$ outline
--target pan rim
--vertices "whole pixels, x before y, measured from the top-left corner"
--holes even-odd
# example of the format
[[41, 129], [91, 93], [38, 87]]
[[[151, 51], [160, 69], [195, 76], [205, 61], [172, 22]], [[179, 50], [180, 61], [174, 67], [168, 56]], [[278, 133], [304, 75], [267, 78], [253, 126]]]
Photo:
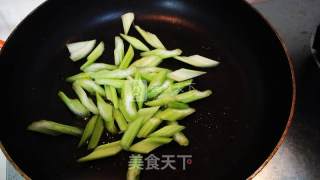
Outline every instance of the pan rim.
[[[290, 111], [286, 125], [284, 130], [281, 136], [276, 145], [266, 159], [247, 179], [251, 180], [259, 174], [266, 166], [278, 151], [281, 146], [285, 141], [288, 134], [289, 128], [291, 127], [293, 120], [295, 116], [296, 106], [296, 80], [293, 61], [288, 51], [288, 49], [284, 41], [278, 32], [270, 22], [270, 21], [265, 18], [259, 11], [248, 2], [246, 0], [242, 0], [243, 4], [244, 3], [260, 17], [266, 24], [275, 35], [281, 46], [285, 54], [289, 66], [291, 77], [291, 90], [292, 90]], [[0, 149], [3, 153], [7, 161], [9, 161], [14, 168], [21, 176], [27, 180], [32, 180], [14, 161], [6, 150], [1, 141], [0, 142]], [[8, 37], [3, 46], [0, 50], [0, 56], [3, 48], [4, 50], [6, 46], [6, 42], [10, 40], [22, 23], [37, 11], [44, 6], [50, 2], [48, 1], [44, 1], [28, 14], [14, 29]]]
[[269, 20], [267, 20], [265, 16], [264, 16], [254, 7], [248, 2], [244, 0], [244, 4], [245, 2], [255, 13], [261, 17], [261, 18], [266, 24], [273, 31], [281, 45], [284, 52], [289, 65], [291, 77], [291, 85], [292, 89], [291, 104], [290, 111], [286, 125], [286, 126], [279, 140], [273, 150], [268, 156], [266, 160], [260, 165], [261, 166], [246, 179], [250, 180], [257, 176], [266, 166], [278, 151], [281, 146], [285, 141], [286, 138], [288, 134], [289, 128], [291, 127], [293, 120], [295, 116], [296, 104], [296, 79], [293, 61], [288, 51], [288, 49], [284, 41], [281, 37], [279, 33], [274, 27]]

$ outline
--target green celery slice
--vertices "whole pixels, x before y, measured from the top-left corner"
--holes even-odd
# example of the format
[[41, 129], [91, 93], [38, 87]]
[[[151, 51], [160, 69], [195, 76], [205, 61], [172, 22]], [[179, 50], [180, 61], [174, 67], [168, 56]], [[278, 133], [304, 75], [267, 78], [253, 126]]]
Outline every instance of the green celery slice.
[[124, 84], [122, 89], [121, 90], [121, 96], [124, 109], [126, 115], [128, 115], [129, 119], [129, 120], [133, 120], [135, 117], [137, 113], [137, 110], [134, 95], [132, 86], [132, 82], [131, 80], [127, 80]]
[[179, 94], [176, 96], [176, 100], [184, 103], [188, 103], [201, 99], [205, 98], [211, 95], [212, 93], [212, 91], [210, 90], [200, 91], [196, 90], [192, 90], [190, 91], [189, 91]]
[[[99, 146], [92, 152], [86, 156], [82, 157], [83, 158], [78, 159], [78, 162], [85, 162], [100, 159], [108, 157], [113, 156], [119, 153], [122, 149], [119, 143], [117, 142], [115, 143], [111, 143]], [[105, 147], [100, 147], [103, 146]]]
[[200, 76], [204, 74], [206, 74], [206, 72], [202, 71], [191, 70], [189, 69], [181, 68], [181, 69], [174, 71], [168, 74], [168, 77], [176, 81], [183, 81], [194, 78]]
[[191, 56], [187, 56], [189, 57], [183, 56], [178, 56], [174, 57], [175, 59], [180, 61], [191, 65], [196, 67], [200, 67], [204, 68], [209, 67], [214, 67], [220, 64], [219, 63], [219, 62], [202, 56], [198, 55], [193, 55]]
[[66, 134], [74, 136], [81, 136], [83, 132], [83, 130], [77, 127], [62, 124], [51, 121], [45, 120], [40, 120], [38, 121], [32, 122], [27, 128], [28, 130], [45, 134], [50, 135], [56, 136], [62, 134]]
[[81, 66], [80, 69], [83, 70], [88, 66], [95, 62], [103, 53], [105, 49], [105, 46], [103, 42], [100, 42], [96, 48], [91, 52], [87, 58], [87, 59], [86, 63]]
[[165, 126], [149, 135], [149, 137], [171, 137], [175, 134], [183, 130], [184, 128], [185, 130], [185, 126], [183, 126], [176, 124], [172, 124]]
[[80, 80], [76, 80], [74, 83], [80, 86], [84, 89], [88, 91], [90, 94], [95, 95], [95, 93], [97, 93], [102, 96], [105, 96], [104, 89], [93, 81], [94, 80], [88, 79], [78, 79]]
[[130, 12], [124, 14], [121, 16], [124, 32], [125, 34], [129, 34], [128, 33], [132, 24], [134, 20], [134, 13]]
[[124, 45], [123, 41], [119, 36], [115, 36], [115, 42], [114, 57], [115, 65], [119, 65], [121, 62], [123, 58], [124, 54]]
[[97, 118], [93, 132], [89, 141], [88, 148], [89, 149], [94, 149], [98, 144], [102, 135], [104, 128], [103, 121], [101, 117], [99, 115], [98, 118]]
[[120, 36], [134, 47], [135, 49], [143, 51], [149, 51], [149, 48], [143, 43], [138, 39], [132, 36], [127, 35], [123, 34], [120, 34]]
[[92, 116], [90, 120], [88, 122], [83, 133], [80, 141], [78, 145], [78, 147], [82, 146], [91, 136], [95, 127], [96, 121], [98, 117], [99, 116], [96, 115]]
[[155, 116], [163, 120], [174, 121], [180, 120], [190, 115], [195, 112], [195, 109], [191, 108], [185, 109], [176, 109], [168, 108], [163, 111], [160, 112]]
[[95, 72], [103, 70], [113, 70], [117, 69], [117, 66], [104, 63], [94, 63], [90, 65], [83, 69], [85, 70], [82, 71], [87, 72]]
[[119, 66], [120, 69], [124, 69], [128, 68], [130, 64], [133, 59], [134, 55], [134, 51], [131, 45], [130, 45], [124, 57]]
[[138, 67], [153, 67], [157, 66], [162, 62], [162, 58], [161, 58], [157, 56], [152, 55], [150, 56], [146, 56], [139, 59], [132, 63], [131, 66]]
[[73, 83], [73, 89], [79, 98], [81, 102], [88, 110], [94, 114], [99, 114], [98, 109], [95, 104], [91, 98], [87, 96], [86, 92], [82, 89], [83, 88], [75, 83]]
[[147, 154], [159, 147], [165, 144], [167, 144], [171, 142], [172, 140], [171, 138], [161, 137], [149, 137], [131, 146], [129, 150], [130, 151], [138, 153]]
[[122, 88], [123, 85], [126, 80], [112, 79], [95, 79], [95, 82], [100, 85], [106, 85], [111, 86], [117, 88]]
[[69, 109], [72, 112], [77, 115], [81, 117], [85, 117], [89, 115], [90, 113], [90, 111], [84, 106], [81, 103], [78, 99], [72, 99], [65, 95], [65, 93], [59, 90], [58, 95], [65, 104]]
[[96, 43], [96, 40], [87, 40], [89, 41], [85, 41], [70, 43], [66, 45], [70, 54], [70, 59], [75, 62], [85, 57], [91, 52], [94, 47]]
[[163, 59], [169, 58], [173, 57], [178, 56], [182, 53], [182, 50], [180, 49], [169, 50], [161, 49], [154, 49], [154, 50], [143, 52], [139, 54], [144, 57], [145, 56], [150, 56], [152, 55], [160, 57]]
[[135, 28], [144, 39], [147, 42], [153, 47], [157, 49], [165, 49], [164, 45], [162, 43], [158, 37], [154, 34], [150, 32], [144, 30], [140, 27], [136, 25], [135, 24]]

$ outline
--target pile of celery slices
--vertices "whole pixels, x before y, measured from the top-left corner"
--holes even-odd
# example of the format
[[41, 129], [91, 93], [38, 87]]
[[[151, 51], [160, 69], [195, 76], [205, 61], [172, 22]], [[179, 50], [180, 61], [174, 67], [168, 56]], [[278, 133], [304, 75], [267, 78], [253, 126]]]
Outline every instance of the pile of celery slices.
[[[159, 67], [159, 64], [169, 58], [197, 67], [214, 67], [220, 63], [200, 55], [182, 56], [182, 49], [167, 50], [155, 34], [147, 31], [136, 25], [133, 27], [141, 36], [145, 43], [135, 37], [127, 35], [134, 20], [134, 13], [127, 13], [121, 16], [124, 30], [124, 34], [115, 37], [114, 60], [114, 65], [96, 62], [104, 52], [105, 46], [103, 42], [97, 44], [95, 40], [85, 41], [67, 44], [71, 60], [76, 61], [86, 58], [86, 62], [80, 67], [82, 72], [67, 78], [67, 82], [71, 82], [74, 91], [78, 98], [73, 99], [67, 96], [64, 92], [60, 91], [58, 95], [68, 108], [76, 115], [88, 120], [84, 130], [80, 128], [45, 120], [36, 121], [28, 126], [29, 130], [51, 135], [67, 134], [81, 137], [79, 146], [87, 146], [92, 152], [86, 156], [78, 159], [79, 163], [116, 155], [122, 150], [146, 154], [165, 144], [169, 143], [173, 140], [181, 146], [188, 146], [189, 140], [182, 132], [186, 127], [177, 122], [196, 111], [188, 105], [192, 102], [206, 97], [212, 94], [211, 90], [200, 91], [195, 89], [183, 92], [182, 90], [191, 85], [193, 78], [204, 74], [206, 72], [182, 68], [174, 71]], [[117, 141], [99, 145], [100, 138], [105, 131], [110, 134], [123, 134], [121, 139]], [[128, 179], [138, 179], [140, 170], [136, 168], [128, 168]], [[130, 43], [125, 53], [124, 42]], [[145, 41], [150, 47], [146, 46]]]

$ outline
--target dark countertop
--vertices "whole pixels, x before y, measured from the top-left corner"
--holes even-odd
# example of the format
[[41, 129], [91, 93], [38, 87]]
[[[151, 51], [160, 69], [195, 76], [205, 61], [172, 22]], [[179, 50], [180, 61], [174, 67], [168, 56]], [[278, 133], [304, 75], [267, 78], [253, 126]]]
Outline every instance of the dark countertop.
[[297, 102], [295, 118], [290, 129], [287, 137], [284, 143], [273, 158], [255, 179], [290, 180], [307, 180], [320, 179], [320, 70], [312, 58], [310, 50], [311, 37], [320, 21], [320, 0], [268, 0], [254, 4], [254, 7], [258, 9], [270, 22], [278, 32], [285, 43], [288, 49], [294, 63], [297, 82]]

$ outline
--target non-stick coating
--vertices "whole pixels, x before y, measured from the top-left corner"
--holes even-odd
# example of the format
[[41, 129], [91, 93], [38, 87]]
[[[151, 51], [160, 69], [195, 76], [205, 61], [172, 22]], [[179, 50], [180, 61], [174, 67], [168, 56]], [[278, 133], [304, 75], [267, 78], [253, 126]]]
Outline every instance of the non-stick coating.
[[[68, 95], [73, 95], [70, 85], [63, 80], [68, 76], [77, 73], [82, 62], [71, 63], [65, 44], [69, 42], [92, 39], [105, 42], [107, 51], [101, 61], [113, 63], [114, 36], [122, 32], [121, 15], [129, 10], [136, 14], [135, 23], [158, 35], [168, 49], [181, 48], [185, 55], [199, 54], [219, 60], [221, 64], [215, 68], [204, 69], [209, 73], [197, 79], [194, 86], [201, 90], [212, 89], [214, 93], [209, 98], [190, 104], [198, 111], [180, 123], [187, 126], [185, 133], [190, 138], [190, 147], [180, 147], [174, 143], [158, 149], [154, 153], [160, 158], [162, 154], [183, 155], [192, 155], [192, 164], [187, 166], [187, 170], [181, 170], [181, 164], [174, 170], [143, 171], [140, 179], [243, 179], [249, 176], [264, 162], [275, 147], [285, 129], [290, 113], [293, 93], [291, 73], [288, 60], [284, 50], [275, 34], [267, 24], [252, 8], [242, 1], [220, 1], [216, 0], [206, 1], [141, 0], [129, 1], [122, 0], [58, 1], [47, 2], [25, 19], [10, 37], [0, 54], [1, 80], [1, 141], [7, 152], [21, 169], [33, 179], [125, 179], [129, 153], [122, 152], [115, 157], [81, 164], [75, 161], [88, 151], [76, 147], [79, 139], [67, 136], [52, 137], [26, 131], [27, 125], [35, 120], [48, 119], [63, 123], [84, 126], [84, 122], [71, 114], [57, 96], [58, 90], [64, 90]], [[182, 67], [193, 68], [169, 58], [162, 65], [174, 69]], [[138, 36], [132, 29], [130, 34]]]

